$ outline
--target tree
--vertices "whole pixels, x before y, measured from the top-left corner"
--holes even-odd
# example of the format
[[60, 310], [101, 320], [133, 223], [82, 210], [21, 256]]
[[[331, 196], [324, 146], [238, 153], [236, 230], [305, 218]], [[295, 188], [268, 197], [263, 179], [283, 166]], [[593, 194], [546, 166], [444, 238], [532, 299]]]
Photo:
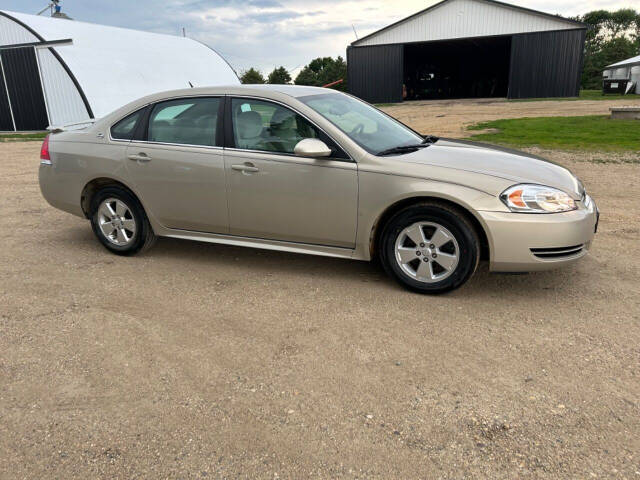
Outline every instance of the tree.
[[301, 71], [295, 80], [295, 84], [300, 85], [319, 86], [323, 86], [342, 79], [343, 82], [331, 88], [344, 91], [346, 90], [347, 72], [347, 67], [346, 63], [340, 55], [336, 59], [329, 57], [320, 57], [313, 60], [306, 66]]
[[281, 66], [275, 69], [269, 74], [268, 78], [267, 83], [272, 84], [286, 84], [290, 83], [292, 79], [290, 74], [285, 67]]
[[636, 55], [640, 54], [640, 12], [632, 9], [622, 9], [615, 11], [597, 10], [589, 12], [576, 19], [589, 25], [586, 35], [584, 65], [581, 84], [582, 88], [593, 89], [599, 89], [602, 84], [602, 72], [606, 66]]
[[618, 37], [604, 42], [600, 48], [585, 55], [585, 58], [582, 77], [582, 87], [586, 89], [600, 89], [602, 85], [602, 73], [606, 66], [637, 55], [638, 50], [636, 45], [625, 37]]
[[264, 84], [265, 80], [263, 76], [260, 71], [253, 68], [241, 72], [240, 80], [242, 84]]

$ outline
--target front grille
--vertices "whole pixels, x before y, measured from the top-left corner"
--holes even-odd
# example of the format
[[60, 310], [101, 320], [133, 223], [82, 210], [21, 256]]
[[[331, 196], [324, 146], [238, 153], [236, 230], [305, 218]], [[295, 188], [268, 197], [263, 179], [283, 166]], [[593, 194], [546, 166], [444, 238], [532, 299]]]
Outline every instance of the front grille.
[[534, 256], [544, 259], [554, 259], [566, 257], [574, 256], [582, 252], [585, 245], [581, 244], [579, 245], [564, 247], [540, 248], [532, 248], [530, 249]]

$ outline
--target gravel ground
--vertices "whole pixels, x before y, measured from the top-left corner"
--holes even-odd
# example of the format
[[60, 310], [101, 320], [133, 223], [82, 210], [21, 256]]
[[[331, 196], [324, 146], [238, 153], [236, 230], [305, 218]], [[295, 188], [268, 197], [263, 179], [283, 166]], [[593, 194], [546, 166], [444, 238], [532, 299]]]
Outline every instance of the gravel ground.
[[50, 208], [40, 196], [37, 181], [39, 143], [0, 143], [0, 479], [317, 478], [640, 478], [640, 272], [639, 165], [625, 162], [605, 164], [592, 154], [541, 152], [576, 171], [601, 207], [602, 223], [591, 253], [578, 264], [562, 271], [520, 275], [493, 275], [484, 264], [466, 287], [445, 296], [421, 296], [404, 291], [372, 264], [163, 239], [146, 255], [124, 259], [109, 254], [94, 240], [88, 222]]

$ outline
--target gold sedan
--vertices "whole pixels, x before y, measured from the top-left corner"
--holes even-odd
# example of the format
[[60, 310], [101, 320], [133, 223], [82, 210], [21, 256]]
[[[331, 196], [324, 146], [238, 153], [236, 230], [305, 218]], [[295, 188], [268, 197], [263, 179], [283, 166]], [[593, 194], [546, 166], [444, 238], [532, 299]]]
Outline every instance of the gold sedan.
[[157, 94], [130, 104], [91, 124], [51, 128], [41, 152], [40, 184], [43, 195], [52, 206], [89, 219], [98, 241], [115, 254], [130, 255], [149, 248], [158, 236], [363, 260], [379, 257], [387, 272], [405, 286], [421, 293], [437, 293], [457, 288], [470, 278], [481, 259], [489, 260], [490, 270], [514, 272], [549, 269], [574, 262], [587, 253], [597, 227], [598, 210], [578, 179], [565, 168], [521, 152], [464, 141], [423, 136], [355, 97], [326, 89], [280, 85], [188, 89]]

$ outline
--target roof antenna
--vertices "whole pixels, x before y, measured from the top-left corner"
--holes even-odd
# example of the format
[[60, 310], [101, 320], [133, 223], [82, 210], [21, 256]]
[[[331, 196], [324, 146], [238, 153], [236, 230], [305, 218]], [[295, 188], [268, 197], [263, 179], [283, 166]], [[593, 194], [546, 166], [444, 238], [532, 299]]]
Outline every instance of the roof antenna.
[[58, 3], [59, 2], [50, 1], [47, 6], [38, 12], [36, 15], [40, 15], [46, 11], [46, 10], [50, 10], [50, 14], [53, 15], [54, 9], [54, 8]]
[[60, 4], [61, 0], [51, 0], [48, 5], [37, 13], [39, 16], [49, 9], [51, 18], [60, 18], [65, 19], [72, 20], [72, 18], [62, 12], [62, 7]]
[[193, 84], [189, 81], [190, 82], [188, 82], [191, 88], [194, 88]]
[[354, 33], [356, 37], [356, 40], [360, 39], [359, 38], [354, 25], [353, 23], [352, 26]]

